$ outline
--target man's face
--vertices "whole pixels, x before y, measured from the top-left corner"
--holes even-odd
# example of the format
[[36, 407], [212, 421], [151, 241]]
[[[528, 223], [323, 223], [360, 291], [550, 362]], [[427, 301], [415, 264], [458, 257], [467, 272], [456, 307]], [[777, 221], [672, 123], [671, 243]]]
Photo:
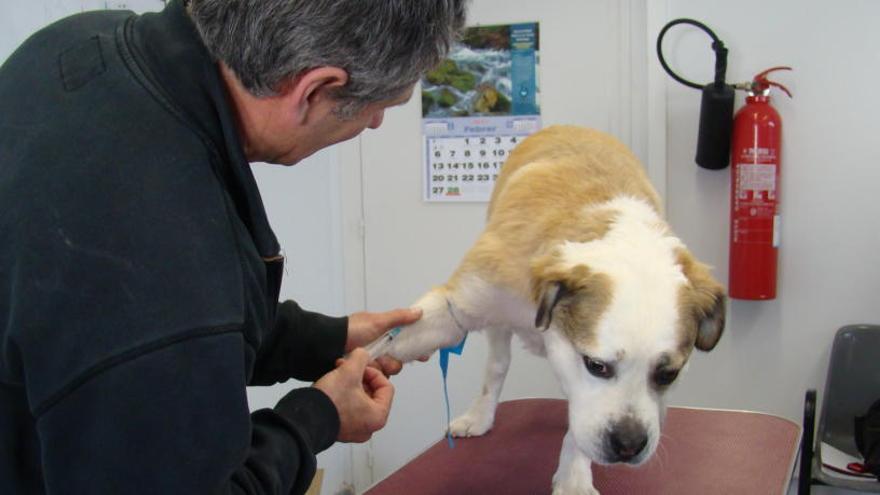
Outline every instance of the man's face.
[[385, 109], [402, 105], [409, 101], [414, 91], [414, 85], [397, 97], [369, 104], [354, 115], [348, 118], [342, 119], [330, 109], [309, 125], [308, 131], [293, 142], [280, 143], [283, 147], [278, 150], [282, 153], [271, 162], [288, 165], [292, 165], [320, 150], [331, 145], [354, 138], [366, 129], [378, 129], [383, 122]]

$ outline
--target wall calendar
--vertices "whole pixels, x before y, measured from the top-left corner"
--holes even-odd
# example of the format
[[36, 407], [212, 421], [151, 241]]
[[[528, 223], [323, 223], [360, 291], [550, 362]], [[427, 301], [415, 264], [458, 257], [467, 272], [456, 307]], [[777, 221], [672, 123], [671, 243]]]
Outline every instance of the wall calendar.
[[460, 43], [453, 47], [448, 57], [422, 80], [423, 188], [423, 200], [435, 202], [484, 202], [489, 200], [497, 177], [509, 153], [525, 137], [541, 128], [538, 100], [538, 23], [520, 24], [469, 28]]

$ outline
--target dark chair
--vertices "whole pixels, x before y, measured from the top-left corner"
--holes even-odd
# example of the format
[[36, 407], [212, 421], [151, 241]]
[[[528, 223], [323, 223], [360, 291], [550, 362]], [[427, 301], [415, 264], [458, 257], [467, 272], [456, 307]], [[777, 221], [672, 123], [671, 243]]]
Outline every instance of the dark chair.
[[805, 397], [804, 422], [798, 495], [809, 495], [812, 485], [826, 485], [866, 492], [880, 493], [880, 482], [875, 478], [846, 478], [829, 474], [823, 467], [823, 445], [828, 445], [847, 454], [860, 457], [854, 438], [854, 418], [866, 413], [871, 404], [880, 398], [880, 325], [851, 325], [840, 328], [834, 338], [829, 364], [821, 412], [816, 431], [816, 390], [808, 390]]

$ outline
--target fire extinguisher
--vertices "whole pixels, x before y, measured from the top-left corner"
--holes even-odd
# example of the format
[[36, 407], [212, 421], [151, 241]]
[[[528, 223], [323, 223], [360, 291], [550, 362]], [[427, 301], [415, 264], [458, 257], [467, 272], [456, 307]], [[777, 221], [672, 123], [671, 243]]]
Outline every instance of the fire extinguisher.
[[791, 97], [790, 91], [782, 85], [768, 79], [769, 73], [780, 70], [791, 70], [791, 67], [774, 67], [756, 75], [750, 85], [745, 105], [735, 114], [731, 142], [731, 193], [729, 271], [729, 294], [731, 298], [751, 300], [767, 300], [776, 298], [777, 280], [777, 258], [780, 239], [779, 185], [780, 179], [782, 120], [770, 103], [771, 87], [779, 88]]

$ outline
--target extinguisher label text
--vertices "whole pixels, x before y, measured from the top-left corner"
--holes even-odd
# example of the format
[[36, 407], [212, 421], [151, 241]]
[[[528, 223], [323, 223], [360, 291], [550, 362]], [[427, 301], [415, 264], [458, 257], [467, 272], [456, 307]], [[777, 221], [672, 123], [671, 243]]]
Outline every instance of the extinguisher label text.
[[756, 202], [758, 203], [771, 202], [776, 200], [776, 164], [742, 163], [737, 165], [736, 189], [736, 201]]
[[755, 161], [756, 159], [765, 160], [776, 160], [776, 151], [775, 149], [760, 147], [749, 147], [741, 150], [741, 155], [743, 159], [750, 161]]
[[736, 175], [735, 194], [733, 205], [734, 216], [732, 226], [733, 242], [748, 244], [765, 244], [777, 247], [779, 242], [778, 235], [778, 226], [779, 218], [776, 207], [777, 167], [776, 163], [737, 163], [736, 168]]
[[739, 174], [738, 181], [738, 196], [742, 199], [746, 199], [746, 195], [747, 191], [765, 191], [775, 195], [776, 185], [776, 164], [738, 164], [738, 170]]

